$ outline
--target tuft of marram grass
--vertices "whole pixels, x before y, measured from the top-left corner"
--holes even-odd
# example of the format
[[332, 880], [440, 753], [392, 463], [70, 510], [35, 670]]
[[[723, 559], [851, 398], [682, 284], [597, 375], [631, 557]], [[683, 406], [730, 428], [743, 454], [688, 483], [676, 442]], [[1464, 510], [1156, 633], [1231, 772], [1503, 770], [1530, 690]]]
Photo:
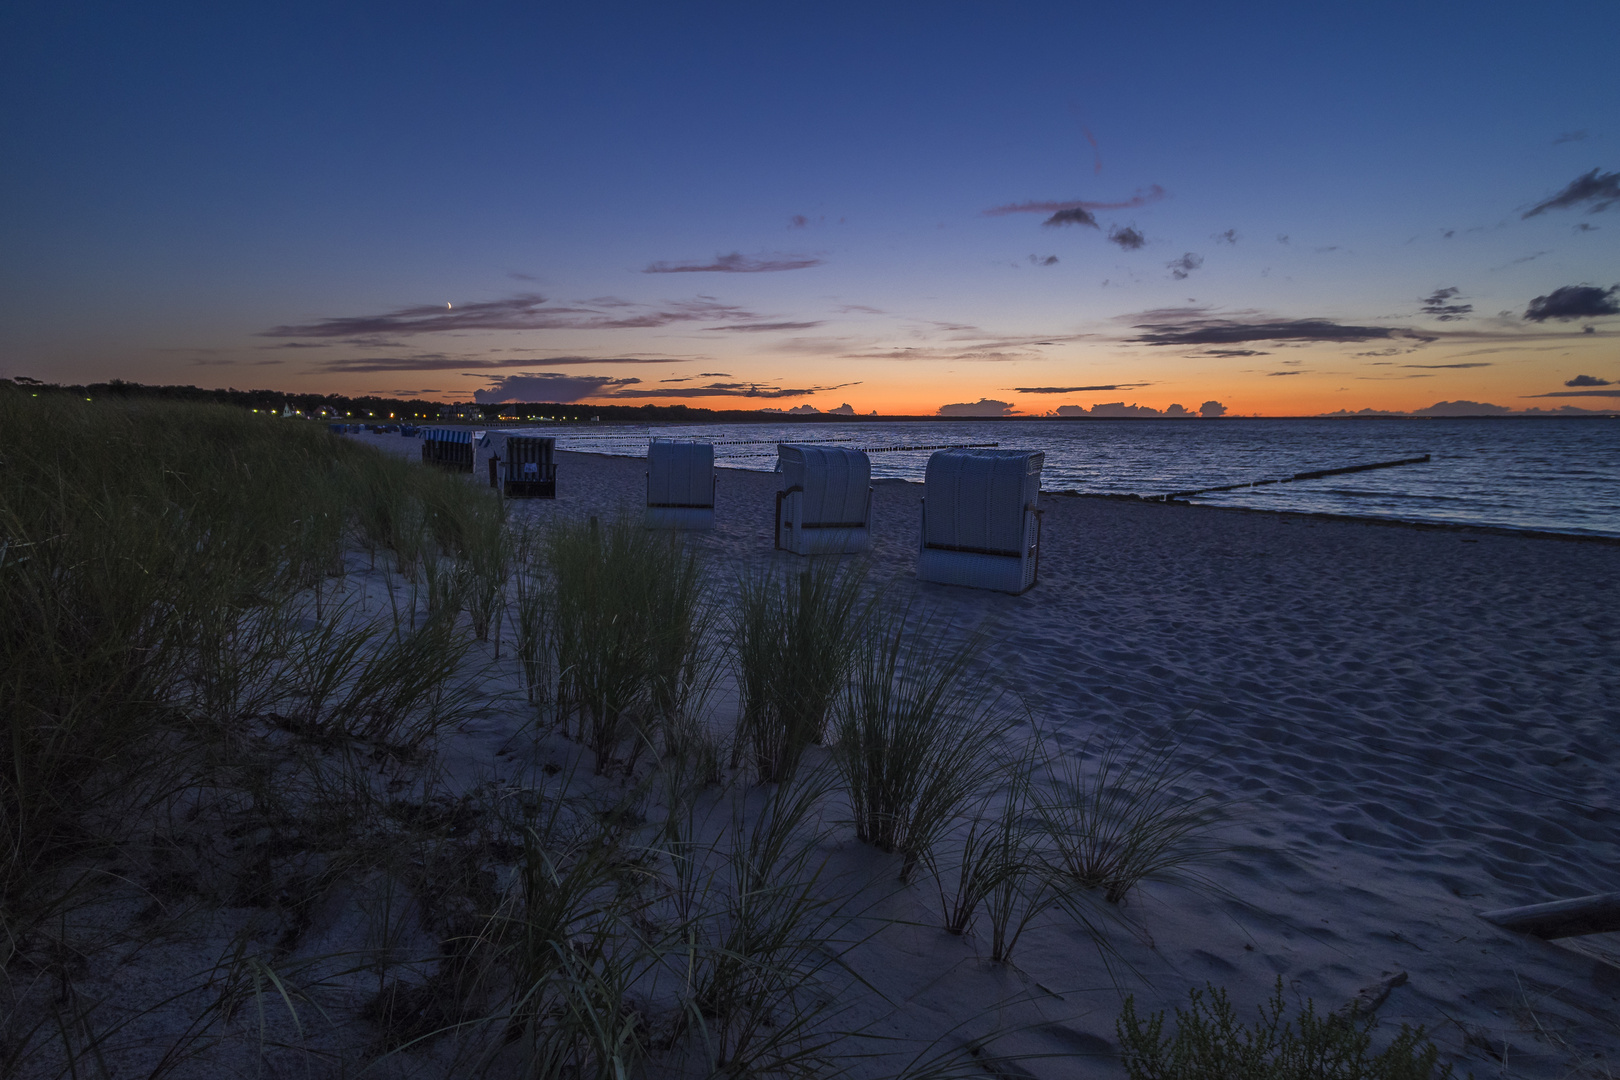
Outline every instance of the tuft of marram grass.
[[1085, 751], [1054, 762], [1052, 794], [1036, 806], [1054, 850], [1057, 868], [1074, 884], [1085, 889], [1101, 889], [1107, 902], [1118, 903], [1142, 880], [1199, 862], [1218, 850], [1210, 832], [1218, 819], [1214, 793], [1192, 790], [1193, 766], [1180, 760], [1174, 744], [1130, 747], [1114, 744], [1093, 754], [1088, 768]]
[[872, 604], [863, 602], [864, 567], [818, 559], [805, 568], [785, 575], [770, 570], [744, 575], [738, 582], [738, 600], [732, 616], [731, 645], [743, 701], [733, 753], [734, 768], [747, 752], [761, 783], [782, 783], [792, 778], [808, 746], [825, 741], [829, 715], [844, 686]]
[[875, 620], [860, 640], [849, 689], [838, 708], [834, 758], [848, 791], [857, 837], [881, 850], [903, 853], [901, 881], [909, 881], [913, 871], [966, 805], [996, 777], [1002, 766], [996, 741], [1013, 721], [1000, 696], [969, 678], [968, 667], [983, 638], [976, 634], [957, 646], [945, 645], [949, 630], [904, 612]]

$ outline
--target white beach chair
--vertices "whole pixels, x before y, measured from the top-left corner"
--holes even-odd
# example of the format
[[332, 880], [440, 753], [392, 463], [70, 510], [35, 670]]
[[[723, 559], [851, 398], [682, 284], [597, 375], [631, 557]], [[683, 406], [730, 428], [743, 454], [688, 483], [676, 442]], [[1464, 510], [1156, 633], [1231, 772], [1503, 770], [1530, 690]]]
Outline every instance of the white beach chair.
[[1038, 575], [1040, 531], [1039, 489], [1044, 453], [1030, 451], [959, 449], [934, 452], [927, 464], [917, 574], [921, 580], [1001, 591], [1020, 594], [1035, 584]]
[[778, 469], [784, 478], [776, 503], [776, 548], [804, 555], [858, 552], [868, 550], [871, 500], [870, 461], [865, 451], [798, 444], [778, 444]]
[[713, 468], [714, 453], [712, 444], [655, 440], [648, 445], [646, 527], [682, 530], [705, 530], [713, 528], [717, 476]]
[[473, 473], [476, 482], [482, 482], [486, 476], [490, 487], [500, 489], [501, 467], [506, 460], [506, 433], [497, 431], [478, 432], [474, 444], [474, 462]]

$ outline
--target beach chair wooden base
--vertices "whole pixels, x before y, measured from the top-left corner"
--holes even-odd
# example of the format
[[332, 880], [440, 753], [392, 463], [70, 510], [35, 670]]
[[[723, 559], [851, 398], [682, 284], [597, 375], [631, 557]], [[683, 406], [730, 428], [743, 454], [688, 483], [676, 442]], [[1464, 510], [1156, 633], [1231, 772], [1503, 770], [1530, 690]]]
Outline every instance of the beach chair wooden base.
[[556, 495], [556, 482], [554, 478], [546, 480], [506, 480], [503, 493], [509, 498], [537, 498], [554, 499]]
[[648, 505], [645, 510], [645, 524], [647, 528], [683, 531], [694, 531], [713, 530], [715, 513], [713, 506], [662, 506]]

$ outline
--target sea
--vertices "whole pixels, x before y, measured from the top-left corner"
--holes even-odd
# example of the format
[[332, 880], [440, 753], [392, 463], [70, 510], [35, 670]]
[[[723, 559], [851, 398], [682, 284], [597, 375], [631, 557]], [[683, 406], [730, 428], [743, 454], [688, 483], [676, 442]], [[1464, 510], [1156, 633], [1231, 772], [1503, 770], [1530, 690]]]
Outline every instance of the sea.
[[[1272, 480], [1285, 482], [1186, 496], [1187, 501], [1217, 505], [1620, 538], [1620, 417], [1517, 417], [1476, 418], [1162, 419], [1084, 420], [1007, 419], [647, 425], [550, 426], [522, 430], [556, 436], [558, 449], [642, 457], [651, 438], [672, 438], [712, 442], [718, 466], [772, 472], [778, 442], [817, 443], [863, 449], [871, 455], [873, 475], [921, 481], [934, 448], [969, 445], [1045, 452], [1042, 490], [1151, 497]], [[1302, 473], [1425, 456], [1429, 462], [1305, 480], [1287, 480]]]

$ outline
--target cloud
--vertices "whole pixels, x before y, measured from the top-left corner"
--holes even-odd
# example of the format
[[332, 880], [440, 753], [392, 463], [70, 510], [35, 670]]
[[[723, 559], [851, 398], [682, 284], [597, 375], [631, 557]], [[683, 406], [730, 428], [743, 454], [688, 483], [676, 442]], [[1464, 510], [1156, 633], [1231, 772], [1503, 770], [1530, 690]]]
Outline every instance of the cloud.
[[1562, 133], [1552, 141], [1552, 145], [1557, 145], [1570, 142], [1583, 141], [1588, 138], [1588, 131], [1584, 129]]
[[643, 307], [608, 298], [580, 307], [548, 307], [546, 298], [538, 294], [522, 294], [499, 300], [470, 303], [458, 308], [426, 305], [403, 308], [381, 314], [322, 319], [311, 323], [276, 326], [258, 335], [277, 338], [371, 338], [353, 344], [382, 345], [375, 337], [470, 331], [558, 329], [614, 329], [657, 327], [681, 322], [726, 320], [755, 321], [758, 315], [705, 297], [666, 304], [658, 308], [608, 315], [598, 309], [605, 307], [623, 309]]
[[823, 321], [791, 322], [778, 322], [740, 323], [704, 328], [705, 332], [769, 332], [805, 330], [823, 325]]
[[1563, 384], [1567, 387], [1601, 387], [1611, 385], [1611, 381], [1588, 375], [1578, 375]]
[[1145, 191], [1139, 190], [1129, 199], [1111, 202], [1079, 200], [1057, 201], [1033, 201], [1016, 204], [1009, 204], [989, 209], [983, 212], [985, 216], [1002, 216], [1015, 213], [1054, 213], [1074, 209], [1090, 211], [1128, 209], [1140, 207], [1165, 198], [1168, 194], [1159, 184], [1153, 184]]
[[1017, 411], [1011, 403], [985, 398], [981, 398], [978, 402], [949, 404], [940, 406], [936, 413], [941, 416], [968, 417], [998, 417], [1014, 415]]
[[734, 252], [727, 255], [717, 255], [713, 261], [708, 263], [691, 262], [679, 263], [660, 261], [648, 265], [642, 273], [687, 273], [706, 272], [729, 273], [752, 273], [796, 270], [823, 265], [825, 260], [813, 256], [776, 253], [747, 256]]
[[1052, 227], [1071, 225], [1082, 225], [1094, 228], [1100, 228], [1094, 215], [1083, 207], [1072, 207], [1057, 211], [1043, 222], [1043, 226]]
[[1589, 172], [1578, 177], [1557, 194], [1536, 205], [1521, 215], [1521, 219], [1539, 215], [1550, 209], [1567, 209], [1584, 203], [1589, 204], [1588, 213], [1595, 213], [1607, 210], [1620, 200], [1620, 172], [1602, 173], [1595, 167]]
[[1408, 339], [1420, 342], [1434, 341], [1433, 337], [1398, 328], [1360, 326], [1339, 324], [1325, 319], [1265, 320], [1247, 321], [1209, 317], [1199, 309], [1163, 309], [1128, 317], [1148, 320], [1133, 325], [1144, 332], [1132, 340], [1137, 343], [1156, 346], [1230, 345], [1258, 341], [1347, 342], [1393, 339]]
[[1211, 357], [1246, 357], [1270, 355], [1269, 351], [1242, 349], [1210, 349], [1200, 353], [1190, 354], [1194, 356]]
[[479, 404], [492, 404], [506, 402], [547, 402], [568, 403], [622, 388], [640, 381], [635, 378], [613, 378], [605, 376], [578, 375], [548, 372], [544, 373], [524, 373], [494, 378], [489, 387], [474, 391], [474, 401]]
[[1298, 375], [1304, 373], [1300, 370], [1296, 369], [1295, 370], [1279, 371], [1275, 371], [1267, 373], [1267, 377]]
[[1050, 266], [1058, 264], [1060, 258], [1054, 254], [1043, 258], [1033, 254], [1027, 256], [1031, 263], [1038, 266]]
[[1146, 237], [1132, 226], [1111, 228], [1107, 238], [1125, 250], [1137, 250], [1146, 245]]
[[810, 220], [807, 216], [800, 214], [793, 214], [789, 220], [789, 228], [805, 228], [809, 225]]
[[1553, 392], [1535, 395], [1525, 395], [1529, 397], [1541, 398], [1586, 397], [1620, 397], [1620, 388], [1612, 389], [1586, 390]]
[[647, 398], [690, 398], [731, 397], [773, 399], [804, 397], [819, 393], [832, 391], [859, 384], [859, 381], [841, 384], [801, 388], [780, 388], [752, 383], [711, 383], [701, 387], [689, 387], [623, 391], [613, 396]]
[[1512, 412], [1509, 407], [1463, 400], [1438, 402], [1428, 407], [1411, 411], [1412, 416], [1468, 416], [1497, 415]]
[[1422, 313], [1435, 317], [1439, 321], [1457, 321], [1466, 317], [1473, 309], [1472, 304], [1456, 304], [1450, 302], [1460, 294], [1456, 287], [1439, 288], [1429, 296], [1420, 301]]
[[1167, 268], [1171, 270], [1172, 277], [1178, 280], [1184, 279], [1203, 264], [1202, 256], [1189, 252], [1181, 257], [1166, 264]]
[[1616, 298], [1620, 286], [1613, 286], [1607, 289], [1584, 285], [1559, 287], [1548, 295], [1535, 297], [1523, 315], [1524, 319], [1543, 322], [1550, 318], [1565, 320], [1620, 314], [1620, 304]]
[[317, 370], [330, 373], [359, 373], [397, 371], [494, 370], [547, 366], [558, 366], [690, 363], [691, 359], [659, 358], [562, 356], [503, 359], [474, 359], [451, 357], [440, 353], [406, 358], [356, 358], [327, 361], [317, 365]]
[[1223, 242], [1229, 245], [1234, 245], [1238, 242], [1239, 238], [1234, 229], [1229, 228], [1223, 232], [1211, 235], [1211, 239], [1217, 242]]
[[1579, 222], [1572, 226], [1572, 230], [1576, 232], [1591, 232], [1600, 231], [1598, 227], [1585, 222]]
[[731, 377], [729, 373], [698, 373], [698, 377], [717, 378], [729, 378]]
[[839, 406], [825, 411], [829, 414], [842, 415], [855, 415], [854, 407], [848, 403], [844, 403]]
[[1014, 387], [1015, 392], [1026, 394], [1062, 394], [1092, 392], [1108, 392], [1139, 388], [1151, 384], [1145, 383], [1136, 384], [1113, 384], [1086, 386], [1058, 387]]
[[1156, 416], [1160, 415], [1159, 411], [1151, 407], [1134, 404], [1128, 406], [1121, 402], [1096, 404], [1090, 410], [1089, 415], [1096, 417], [1113, 417]]
[[1460, 362], [1456, 363], [1430, 364], [1405, 364], [1399, 366], [1406, 369], [1468, 369], [1492, 366], [1491, 362]]
[[1227, 411], [1227, 407], [1223, 404], [1214, 400], [1210, 400], [1201, 404], [1198, 411], [1201, 417], [1218, 417], [1224, 415]]

